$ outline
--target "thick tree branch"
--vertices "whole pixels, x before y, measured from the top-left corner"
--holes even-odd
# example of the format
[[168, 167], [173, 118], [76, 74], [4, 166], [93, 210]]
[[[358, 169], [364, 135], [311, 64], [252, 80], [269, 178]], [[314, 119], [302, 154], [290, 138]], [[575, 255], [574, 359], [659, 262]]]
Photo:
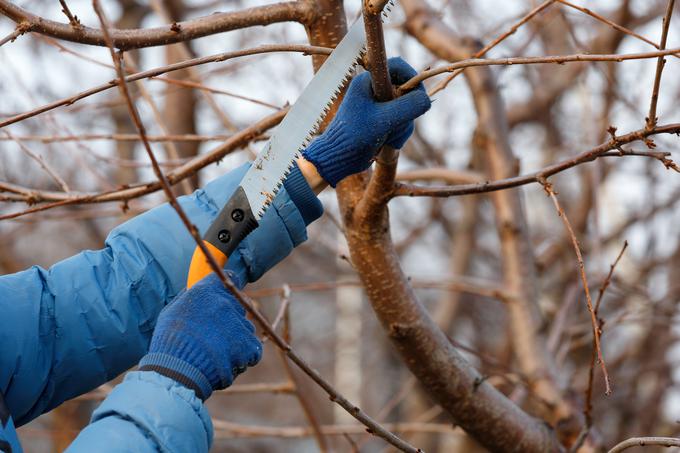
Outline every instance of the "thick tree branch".
[[[363, 16], [366, 35], [366, 47], [365, 64], [371, 75], [373, 92], [377, 101], [384, 102], [392, 100], [395, 96], [389, 73], [385, 48], [382, 21], [382, 9], [374, 11], [376, 5], [371, 5], [369, 0], [363, 2]], [[376, 158], [375, 170], [369, 181], [363, 198], [357, 206], [356, 215], [364, 217], [364, 221], [372, 222], [377, 220], [390, 198], [395, 179], [398, 160], [398, 151], [388, 145], [384, 145], [379, 151]]]
[[[285, 2], [226, 13], [217, 13], [191, 20], [171, 24], [161, 27], [146, 29], [111, 29], [110, 34], [114, 47], [122, 50], [163, 45], [185, 41], [228, 31], [261, 25], [267, 25], [279, 22], [295, 21], [304, 24], [315, 18], [313, 3], [304, 1], [297, 2]], [[103, 30], [82, 26], [78, 27], [49, 20], [33, 14], [6, 0], [0, 0], [0, 13], [6, 16], [17, 23], [28, 23], [28, 30], [55, 38], [89, 45], [106, 46]]]
[[[414, 374], [431, 398], [439, 404], [453, 420], [480, 442], [493, 451], [530, 452], [560, 451], [554, 436], [546, 425], [525, 413], [487, 382], [468, 364], [438, 327], [418, 300], [401, 268], [391, 237], [387, 206], [378, 193], [366, 191], [367, 175], [361, 174], [346, 179], [338, 185], [338, 197], [344, 221], [345, 231], [353, 263], [363, 283], [372, 306], [383, 327], [410, 371]], [[368, 215], [365, 209], [359, 209], [359, 204], [376, 207]]]

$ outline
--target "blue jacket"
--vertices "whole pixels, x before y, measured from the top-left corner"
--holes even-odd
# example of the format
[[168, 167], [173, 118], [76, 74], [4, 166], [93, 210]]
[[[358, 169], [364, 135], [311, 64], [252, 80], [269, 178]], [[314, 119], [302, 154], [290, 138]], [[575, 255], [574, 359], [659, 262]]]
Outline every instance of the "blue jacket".
[[[65, 401], [92, 390], [135, 365], [145, 353], [159, 312], [184, 286], [195, 243], [172, 208], [166, 203], [121, 225], [110, 233], [102, 250], [82, 252], [47, 269], [36, 267], [14, 274], [0, 277], [0, 390], [10, 417], [3, 417], [3, 405], [0, 397], [0, 452], [3, 444], [10, 444], [14, 452], [21, 451], [13, 425], [21, 426]], [[207, 451], [212, 441], [212, 426], [206, 409], [193, 392], [170, 379], [153, 372], [130, 372], [94, 413], [90, 424], [68, 449], [74, 452], [92, 452]], [[255, 281], [306, 239], [306, 225], [321, 215], [322, 206], [296, 168], [256, 229], [229, 259], [228, 267], [244, 281]], [[246, 170], [245, 165], [207, 184], [205, 188], [178, 200], [190, 219], [203, 233], [239, 183]]]

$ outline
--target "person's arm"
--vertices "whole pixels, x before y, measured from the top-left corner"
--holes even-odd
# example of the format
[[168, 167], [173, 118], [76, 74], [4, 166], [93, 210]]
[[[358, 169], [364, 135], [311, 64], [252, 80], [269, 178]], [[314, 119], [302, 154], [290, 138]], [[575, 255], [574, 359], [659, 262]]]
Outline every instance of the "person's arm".
[[[145, 352], [160, 309], [184, 287], [194, 242], [171, 207], [166, 204], [137, 217], [113, 230], [103, 250], [83, 252], [48, 269], [36, 268], [0, 278], [0, 387], [19, 426], [64, 401], [98, 386], [132, 366]], [[306, 238], [305, 226], [321, 215], [322, 208], [310, 186], [317, 192], [328, 183], [334, 186], [341, 178], [367, 169], [377, 149], [384, 143], [400, 148], [413, 130], [413, 120], [429, 108], [429, 100], [422, 86], [394, 101], [378, 103], [372, 99], [368, 74], [364, 73], [353, 80], [344, 101], [330, 126], [303, 154], [312, 167], [303, 162], [302, 169], [295, 168], [255, 231], [248, 236], [230, 258], [228, 266], [241, 281], [254, 281]], [[244, 166], [208, 184], [205, 188], [179, 200], [192, 222], [204, 232], [237, 186], [246, 170]], [[400, 59], [390, 59], [390, 73], [396, 83], [414, 70]], [[59, 239], [45, 236], [44, 241]]]
[[[114, 229], [108, 237], [103, 250], [84, 252], [56, 264], [49, 269], [34, 267], [22, 272], [0, 277], [0, 391], [4, 394], [15, 421], [19, 426], [68, 399], [95, 388], [134, 365], [146, 351], [159, 312], [185, 285], [188, 268], [195, 244], [174, 210], [165, 204], [133, 219]], [[307, 238], [305, 225], [322, 215], [322, 207], [298, 170], [294, 170], [281, 191], [255, 231], [240, 246], [230, 259], [228, 266], [242, 281], [254, 281]], [[203, 233], [239, 183], [248, 166], [243, 166], [210, 183], [190, 196], [180, 197], [179, 202], [191, 220]], [[44, 236], [45, 243], [60, 238]]]
[[[261, 355], [261, 345], [253, 334], [253, 326], [243, 317], [244, 311], [215, 276], [211, 274], [162, 311], [147, 355], [140, 362], [140, 372], [128, 374], [124, 386], [118, 386], [95, 413], [92, 422], [75, 441], [70, 452], [91, 451], [109, 452], [124, 451], [152, 452], [159, 451], [185, 451], [206, 452], [212, 441], [212, 428], [206, 411], [199, 401], [207, 399], [212, 391], [230, 385], [236, 375], [258, 362]], [[385, 120], [388, 111], [409, 111], [408, 115], [391, 115], [392, 128], [387, 135], [378, 127], [369, 129], [396, 148], [401, 147], [413, 128], [409, 115], [417, 116], [429, 108], [429, 100], [421, 85], [420, 92], [405, 98], [408, 102], [377, 104], [371, 98], [364, 74], [352, 82], [345, 101], [328, 129], [337, 138], [345, 133], [342, 128], [354, 132], [358, 129], [347, 123], [347, 118], [362, 121], [350, 110], [356, 110], [358, 102], [367, 105], [368, 113]], [[357, 158], [357, 154], [371, 154], [376, 150], [360, 142], [355, 148], [344, 144], [344, 140], [329, 140], [323, 135], [304, 153], [317, 164], [299, 160], [298, 165], [313, 190], [321, 190], [328, 182], [318, 174], [325, 173], [332, 185], [348, 175], [364, 169], [371, 162]], [[390, 68], [395, 82], [409, 77], [413, 69], [401, 60], [391, 59]], [[342, 169], [337, 162], [337, 154], [342, 153], [353, 162]], [[232, 308], [230, 317], [219, 310]], [[381, 142], [374, 137], [371, 143], [378, 147]], [[396, 119], [403, 119], [401, 126], [395, 127]], [[195, 397], [187, 399], [186, 389], [192, 389], [189, 393]], [[237, 285], [244, 280], [234, 278]]]
[[[94, 413], [90, 424], [79, 435], [67, 451], [74, 453], [95, 451], [102, 453], [126, 451], [143, 452], [207, 452], [212, 441], [212, 424], [203, 403], [215, 390], [224, 389], [232, 384], [237, 375], [258, 363], [262, 355], [262, 345], [256, 335], [254, 326], [245, 318], [245, 310], [215, 275], [211, 274], [179, 296], [161, 312], [151, 342], [149, 352], [140, 362], [139, 371], [128, 374], [122, 384], [118, 385]], [[240, 280], [234, 276], [233, 282], [240, 288]]]

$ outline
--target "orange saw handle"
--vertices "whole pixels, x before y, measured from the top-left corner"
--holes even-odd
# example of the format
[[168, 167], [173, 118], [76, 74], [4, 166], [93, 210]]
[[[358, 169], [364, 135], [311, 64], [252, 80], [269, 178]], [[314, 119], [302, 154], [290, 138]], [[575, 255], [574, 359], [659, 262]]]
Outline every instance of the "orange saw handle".
[[[258, 222], [253, 214], [247, 197], [243, 188], [239, 186], [213, 222], [203, 238], [203, 243], [218, 265], [223, 268], [227, 265], [228, 258], [248, 234], [258, 226]], [[187, 289], [192, 287], [196, 283], [210, 274], [212, 270], [208, 260], [200, 248], [196, 247], [191, 260], [187, 281]]]

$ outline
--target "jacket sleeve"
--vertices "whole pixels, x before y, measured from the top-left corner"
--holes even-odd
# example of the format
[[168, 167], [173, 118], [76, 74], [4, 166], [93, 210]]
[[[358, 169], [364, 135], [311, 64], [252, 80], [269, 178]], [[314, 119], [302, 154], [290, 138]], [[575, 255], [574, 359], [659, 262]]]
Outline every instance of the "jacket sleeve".
[[[18, 427], [66, 400], [93, 389], [133, 366], [146, 351], [159, 312], [184, 286], [195, 243], [172, 208], [165, 204], [122, 224], [110, 233], [102, 250], [82, 252], [47, 269], [35, 267], [19, 273], [0, 277], [0, 388]], [[308, 191], [281, 190], [257, 228], [229, 259], [228, 267], [244, 281], [253, 281], [290, 253], [291, 249], [306, 239], [305, 223], [319, 216], [322, 209], [308, 186], [302, 186]], [[202, 234], [236, 188], [247, 169], [246, 165], [216, 180], [189, 196], [179, 198], [179, 203]], [[292, 176], [301, 184], [299, 171]]]
[[93, 414], [91, 422], [78, 436], [66, 451], [67, 453], [94, 452], [104, 453], [125, 452], [147, 453], [158, 452], [184, 452], [207, 453], [212, 442], [213, 429], [209, 415], [205, 407], [192, 391], [171, 379], [151, 371], [128, 373], [123, 382], [116, 387]]

